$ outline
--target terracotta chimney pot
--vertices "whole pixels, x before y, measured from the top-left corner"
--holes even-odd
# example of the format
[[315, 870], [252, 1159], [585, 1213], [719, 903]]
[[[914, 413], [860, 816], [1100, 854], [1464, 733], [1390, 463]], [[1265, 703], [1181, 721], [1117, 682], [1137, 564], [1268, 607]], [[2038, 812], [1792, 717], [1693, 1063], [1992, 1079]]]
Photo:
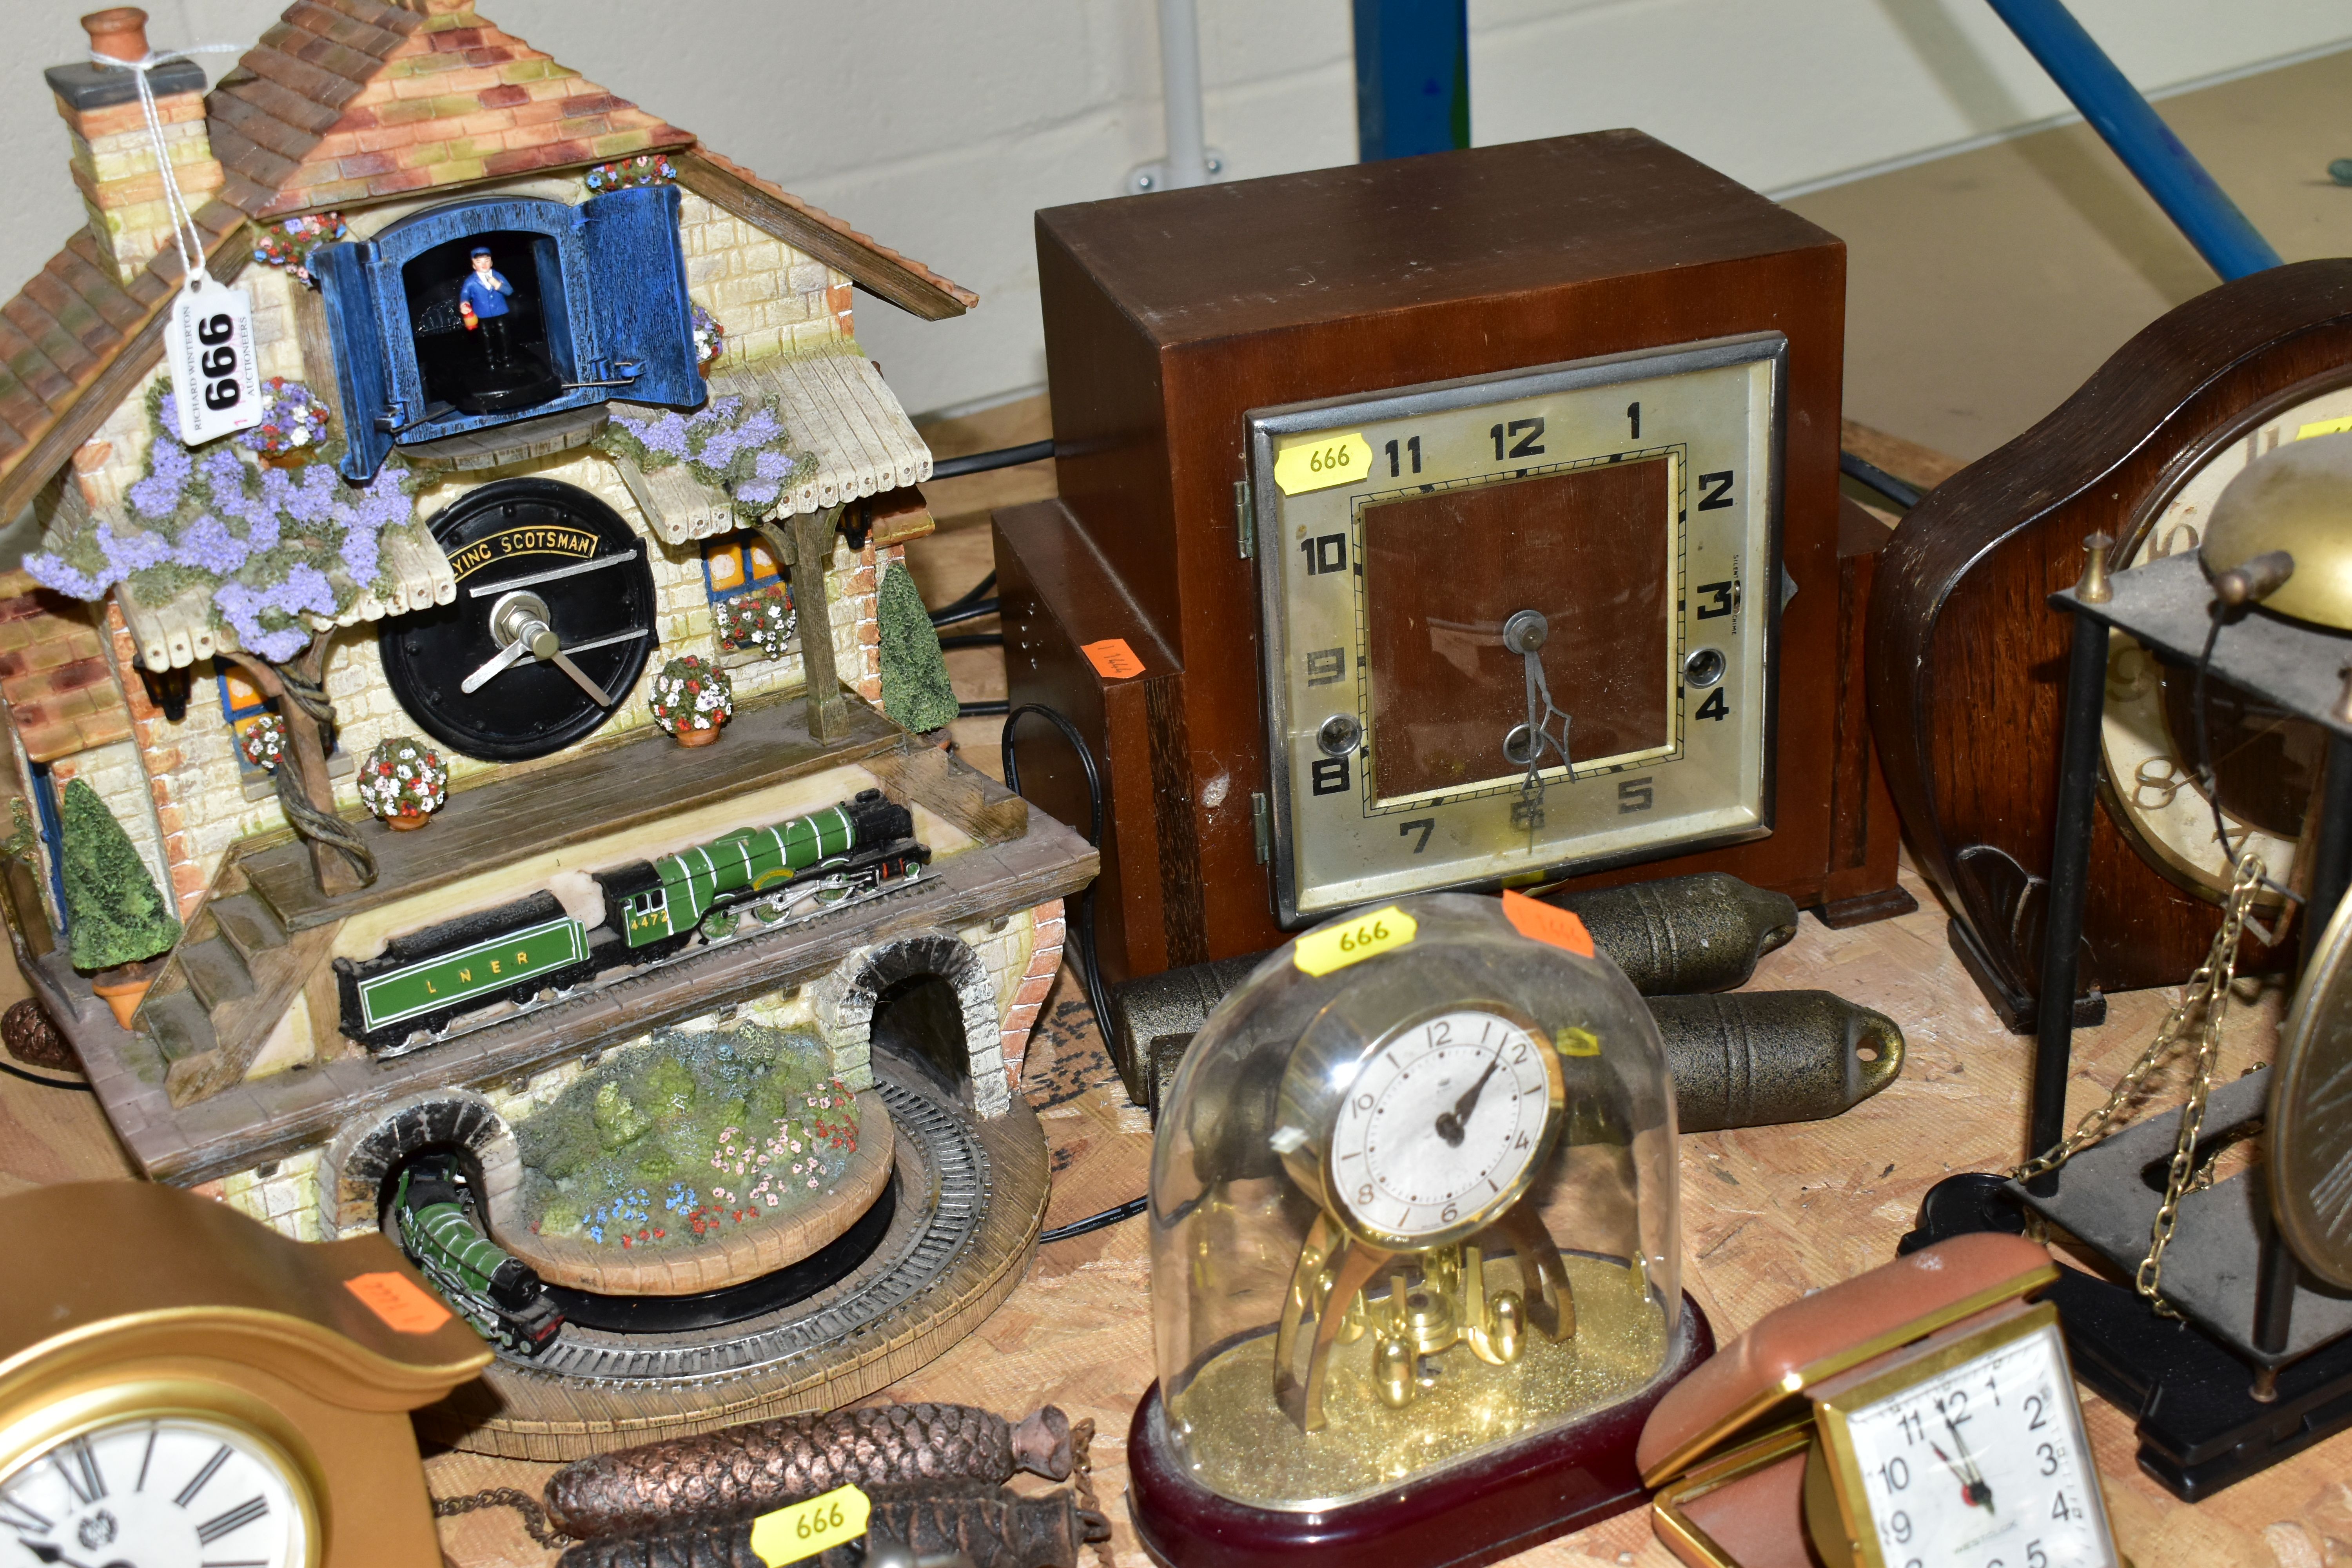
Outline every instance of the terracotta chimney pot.
[[150, 52], [144, 31], [148, 13], [136, 6], [115, 6], [83, 16], [79, 23], [89, 36], [92, 51], [115, 58], [134, 61], [143, 58]]

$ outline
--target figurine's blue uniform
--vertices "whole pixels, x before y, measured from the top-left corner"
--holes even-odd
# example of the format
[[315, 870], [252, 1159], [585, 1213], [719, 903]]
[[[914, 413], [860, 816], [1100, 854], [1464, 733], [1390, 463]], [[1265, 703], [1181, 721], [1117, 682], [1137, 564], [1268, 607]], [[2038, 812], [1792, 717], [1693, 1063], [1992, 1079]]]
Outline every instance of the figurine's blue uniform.
[[509, 310], [505, 297], [513, 293], [512, 286], [494, 268], [488, 275], [488, 284], [480, 274], [468, 274], [461, 288], [461, 300], [470, 305], [478, 317], [487, 321], [506, 315]]
[[[510, 310], [506, 298], [514, 292], [513, 287], [494, 268], [478, 268], [465, 279], [460, 289], [461, 303], [471, 308], [481, 333], [490, 369], [497, 374], [511, 370], [507, 318]], [[478, 248], [474, 257], [487, 259], [488, 250]]]

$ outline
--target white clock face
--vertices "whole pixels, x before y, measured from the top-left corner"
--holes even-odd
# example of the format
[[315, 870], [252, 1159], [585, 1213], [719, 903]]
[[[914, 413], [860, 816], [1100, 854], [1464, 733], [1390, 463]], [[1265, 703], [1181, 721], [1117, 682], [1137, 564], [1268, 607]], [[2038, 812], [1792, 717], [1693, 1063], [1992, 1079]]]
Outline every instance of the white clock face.
[[10, 1568], [47, 1564], [68, 1568], [299, 1568], [308, 1562], [305, 1521], [293, 1478], [272, 1449], [246, 1432], [199, 1417], [173, 1417], [121, 1421], [61, 1442], [19, 1464], [0, 1484], [0, 1565]]
[[[2216, 836], [2213, 803], [2196, 779], [2193, 681], [2188, 667], [2165, 664], [2126, 633], [2112, 632], [2103, 729], [2104, 760], [2128, 833], [2173, 879], [2218, 900], [2231, 885], [2231, 858]], [[2258, 853], [2273, 879], [2285, 882], [2294, 869], [2300, 830], [2319, 772], [2325, 737], [2319, 729], [2233, 689], [2212, 682], [2207, 697], [2208, 740], [2221, 795], [2221, 816], [2233, 846]], [[2285, 443], [2342, 428], [2352, 416], [2352, 387], [2340, 387], [2284, 408], [2211, 455], [2175, 492], [2122, 565], [2137, 566], [2198, 550], [2220, 494], [2251, 463]]]
[[1864, 1483], [1881, 1561], [1890, 1568], [2114, 1568], [2116, 1561], [2089, 1448], [2056, 1327], [2051, 1324], [1880, 1401], [1843, 1412], [1844, 1425]]
[[1465, 1008], [1417, 1023], [1387, 1038], [1362, 1064], [1338, 1113], [1328, 1156], [1332, 1195], [1355, 1231], [1391, 1245], [1419, 1247], [1466, 1234], [1501, 1212], [1525, 1190], [1563, 1098], [1558, 1064], [1549, 1045], [1513, 1022], [1486, 1012]]

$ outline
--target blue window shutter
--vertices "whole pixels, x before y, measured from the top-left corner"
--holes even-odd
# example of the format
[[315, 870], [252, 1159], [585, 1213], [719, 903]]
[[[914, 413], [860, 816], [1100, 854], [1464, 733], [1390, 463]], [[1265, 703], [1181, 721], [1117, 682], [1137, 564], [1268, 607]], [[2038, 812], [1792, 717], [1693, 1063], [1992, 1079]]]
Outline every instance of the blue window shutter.
[[630, 401], [681, 407], [699, 407], [708, 393], [697, 367], [679, 227], [680, 195], [673, 185], [625, 188], [582, 203], [582, 232], [598, 320], [599, 349], [610, 379], [634, 378], [629, 385], [614, 389], [614, 395]]
[[341, 243], [322, 247], [309, 264], [320, 279], [335, 363], [338, 408], [347, 449], [338, 467], [345, 478], [362, 484], [373, 478], [392, 448], [393, 437], [384, 422], [392, 417], [389, 370], [383, 346], [382, 318], [377, 295], [373, 243]]

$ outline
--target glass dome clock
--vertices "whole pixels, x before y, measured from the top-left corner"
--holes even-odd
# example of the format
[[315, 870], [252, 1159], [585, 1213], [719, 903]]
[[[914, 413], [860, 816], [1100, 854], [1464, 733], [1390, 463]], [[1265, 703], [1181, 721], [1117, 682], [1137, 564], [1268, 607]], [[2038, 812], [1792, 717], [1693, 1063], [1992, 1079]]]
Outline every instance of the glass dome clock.
[[1675, 1108], [1663, 1046], [1646, 1006], [1570, 915], [1534, 900], [1454, 894], [1419, 897], [1324, 924], [1276, 952], [1213, 1014], [1179, 1072], [1159, 1125], [1151, 1172], [1152, 1292], [1159, 1380], [1138, 1411], [1129, 1443], [1139, 1534], [1160, 1563], [1239, 1568], [1380, 1550], [1397, 1567], [1499, 1556], [1643, 1500], [1633, 1447], [1649, 1407], [1713, 1346], [1706, 1322], [1679, 1288]]

